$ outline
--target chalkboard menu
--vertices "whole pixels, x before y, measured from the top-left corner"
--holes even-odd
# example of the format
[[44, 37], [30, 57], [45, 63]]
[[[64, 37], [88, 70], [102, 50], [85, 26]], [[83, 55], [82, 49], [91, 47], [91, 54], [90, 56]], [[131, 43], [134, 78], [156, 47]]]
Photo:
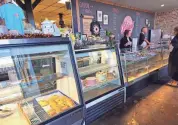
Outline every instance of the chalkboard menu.
[[[145, 13], [143, 12], [139, 12], [132, 10], [115, 6], [105, 4], [89, 0], [79, 0], [79, 4], [80, 14], [89, 16], [93, 16], [96, 21], [97, 19], [96, 14], [97, 10], [102, 11], [103, 16], [104, 15], [108, 15], [109, 19], [109, 24], [107, 25], [103, 25], [103, 22], [100, 22], [103, 27], [103, 29], [111, 32], [114, 33], [117, 39], [120, 39], [123, 35], [121, 32], [121, 27], [123, 23], [125, 18], [128, 17], [126, 18], [132, 21], [133, 25], [133, 30], [132, 37], [138, 38], [140, 31], [143, 26], [145, 26], [145, 20], [147, 19], [149, 20], [151, 24], [150, 28], [153, 28], [154, 24], [154, 14]], [[81, 23], [81, 30], [83, 30], [83, 23]], [[124, 21], [127, 22], [129, 21]], [[130, 25], [131, 27], [131, 24]]]

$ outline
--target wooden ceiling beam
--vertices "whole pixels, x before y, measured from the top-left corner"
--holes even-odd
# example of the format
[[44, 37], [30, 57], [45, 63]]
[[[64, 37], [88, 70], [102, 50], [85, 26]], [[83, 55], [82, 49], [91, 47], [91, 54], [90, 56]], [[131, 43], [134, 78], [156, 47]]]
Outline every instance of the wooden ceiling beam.
[[16, 0], [16, 2], [25, 12], [26, 8], [24, 4], [23, 4], [21, 0]]
[[32, 8], [35, 9], [35, 8], [39, 3], [43, 1], [44, 0], [35, 0], [32, 5]]

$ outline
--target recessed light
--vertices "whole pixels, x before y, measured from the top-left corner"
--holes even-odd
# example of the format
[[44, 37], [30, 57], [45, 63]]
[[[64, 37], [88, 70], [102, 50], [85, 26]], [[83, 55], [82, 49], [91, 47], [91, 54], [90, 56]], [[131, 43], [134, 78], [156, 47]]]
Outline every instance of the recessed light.
[[166, 5], [162, 4], [161, 7], [164, 7]]

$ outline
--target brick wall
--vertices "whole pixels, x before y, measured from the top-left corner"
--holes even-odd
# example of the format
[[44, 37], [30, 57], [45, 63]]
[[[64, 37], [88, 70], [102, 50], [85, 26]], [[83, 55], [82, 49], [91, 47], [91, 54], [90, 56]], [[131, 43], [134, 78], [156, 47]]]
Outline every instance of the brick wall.
[[175, 26], [178, 26], [178, 9], [176, 9], [171, 11], [165, 12], [160, 12], [156, 13], [155, 18], [155, 28], [159, 28], [160, 30], [160, 28], [165, 32], [163, 33], [169, 34], [173, 33], [173, 30]]

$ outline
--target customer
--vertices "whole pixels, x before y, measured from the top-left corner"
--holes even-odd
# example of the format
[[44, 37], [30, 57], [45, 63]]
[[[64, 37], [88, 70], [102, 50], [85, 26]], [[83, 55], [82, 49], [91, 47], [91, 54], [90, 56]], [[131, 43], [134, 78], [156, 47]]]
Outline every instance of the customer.
[[147, 27], [144, 27], [141, 29], [141, 33], [140, 34], [138, 43], [139, 47], [146, 48], [149, 44], [150, 46], [150, 42], [146, 39], [146, 35], [148, 32], [148, 31]]
[[168, 84], [174, 85], [178, 85], [178, 27], [175, 27], [174, 30], [175, 37], [172, 39], [171, 43], [173, 47], [173, 49], [171, 53], [170, 52], [169, 60], [168, 69], [169, 75], [172, 79], [172, 81]]
[[122, 50], [127, 49], [131, 49], [132, 48], [132, 44], [131, 31], [129, 30], [125, 30], [124, 35], [124, 36], [120, 41], [120, 49]]
[[10, 32], [13, 31], [11, 32], [15, 32], [15, 31], [20, 34], [24, 34], [24, 27], [23, 22], [25, 18], [23, 10], [18, 6], [12, 3], [12, 0], [5, 0], [5, 4], [1, 5], [0, 8], [0, 18], [4, 20], [6, 26]]

